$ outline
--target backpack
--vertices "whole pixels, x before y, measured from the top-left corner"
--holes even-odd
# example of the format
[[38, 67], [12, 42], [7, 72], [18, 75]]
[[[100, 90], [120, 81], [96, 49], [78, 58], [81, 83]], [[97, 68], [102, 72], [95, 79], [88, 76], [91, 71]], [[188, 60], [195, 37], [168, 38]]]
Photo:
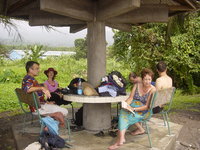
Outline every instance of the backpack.
[[[79, 80], [79, 78], [75, 78], [74, 79], [73, 78], [68, 86], [69, 90], [70, 88], [70, 92], [68, 93], [73, 94], [77, 94], [77, 87], [73, 85], [75, 84], [78, 84]], [[85, 80], [81, 78], [81, 82], [85, 82]]]
[[42, 148], [45, 148], [45, 150], [55, 150], [57, 148], [64, 148], [65, 146], [65, 140], [63, 139], [59, 136], [52, 133], [48, 131], [43, 130], [39, 138], [39, 143], [41, 144]]
[[82, 126], [83, 124], [83, 107], [81, 107], [75, 114], [75, 124], [78, 126]]
[[[108, 82], [112, 83], [112, 85], [114, 85], [117, 89], [118, 96], [119, 95], [126, 95], [126, 81], [125, 79], [120, 72], [116, 71], [112, 71], [112, 72], [108, 74]], [[117, 77], [117, 80], [114, 78], [114, 76]], [[116, 81], [118, 80], [118, 82]], [[120, 83], [122, 84], [119, 84]]]
[[59, 126], [58, 128], [59, 122], [58, 121], [53, 119], [52, 117], [48, 116], [44, 117], [41, 119], [41, 120], [44, 126], [48, 127], [49, 132], [51, 132], [53, 134], [58, 135]]

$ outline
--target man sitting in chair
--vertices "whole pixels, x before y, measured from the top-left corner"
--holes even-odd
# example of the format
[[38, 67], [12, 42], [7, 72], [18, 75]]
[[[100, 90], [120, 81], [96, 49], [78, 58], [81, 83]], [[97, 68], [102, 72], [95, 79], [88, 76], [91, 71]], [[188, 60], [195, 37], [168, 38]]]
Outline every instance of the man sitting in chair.
[[[160, 90], [170, 88], [172, 87], [172, 78], [167, 75], [167, 65], [164, 63], [166, 62], [160, 61], [156, 66], [158, 74], [159, 74], [159, 78], [156, 79], [156, 85], [155, 83], [156, 90]], [[157, 113], [161, 112], [163, 108], [164, 107], [160, 107], [158, 106], [154, 108], [153, 107], [153, 112], [154, 114]]]
[[[46, 96], [46, 98], [50, 98], [51, 96], [49, 90], [40, 84], [38, 82], [35, 78], [36, 75], [37, 77], [40, 71], [39, 63], [38, 63], [34, 61], [29, 61], [26, 63], [26, 67], [27, 75], [23, 78], [22, 85], [22, 89], [28, 93], [35, 92], [37, 93], [41, 106], [41, 107], [39, 110], [40, 114], [43, 115], [47, 115], [53, 117], [58, 115], [55, 114], [62, 113], [63, 116], [65, 116], [68, 114], [68, 110], [64, 108], [58, 106], [52, 103], [46, 103], [44, 96]], [[30, 107], [30, 109], [32, 113], [36, 113], [36, 109], [34, 107]], [[64, 121], [64, 118], [63, 119]]]

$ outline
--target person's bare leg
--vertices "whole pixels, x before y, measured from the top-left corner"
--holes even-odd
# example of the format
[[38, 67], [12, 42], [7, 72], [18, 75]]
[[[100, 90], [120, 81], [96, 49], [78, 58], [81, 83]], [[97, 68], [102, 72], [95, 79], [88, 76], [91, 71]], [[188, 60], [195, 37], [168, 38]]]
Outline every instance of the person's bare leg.
[[122, 130], [120, 133], [119, 131], [120, 136], [118, 137], [120, 137], [119, 140], [119, 145], [123, 145], [123, 144], [125, 141], [125, 135], [126, 129]]
[[145, 131], [140, 123], [136, 123], [135, 125], [136, 125], [138, 129], [132, 132], [131, 134], [133, 135], [137, 135], [145, 133]]
[[117, 139], [115, 143], [109, 147], [107, 148], [110, 150], [114, 150], [118, 148], [122, 145], [123, 145], [123, 144], [125, 141], [125, 135], [126, 129], [125, 129], [121, 131], [119, 130], [118, 129], [118, 134]]

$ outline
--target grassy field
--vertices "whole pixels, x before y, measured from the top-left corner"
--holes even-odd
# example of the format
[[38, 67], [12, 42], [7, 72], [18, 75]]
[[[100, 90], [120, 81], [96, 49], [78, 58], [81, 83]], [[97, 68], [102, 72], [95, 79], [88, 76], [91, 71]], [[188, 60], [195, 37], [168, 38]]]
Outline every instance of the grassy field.
[[[15, 87], [16, 88], [21, 87], [21, 81], [24, 75], [26, 74], [24, 66], [25, 62], [23, 60], [21, 61], [7, 61], [3, 63], [0, 68], [0, 112], [11, 111], [15, 112], [16, 113], [21, 113], [17, 98], [14, 92]], [[53, 58], [49, 58], [44, 60], [40, 60], [41, 73], [40, 74], [37, 78], [38, 81], [42, 83], [46, 80], [46, 77], [43, 72], [49, 67], [54, 67], [58, 72], [56, 79], [59, 83], [61, 87], [66, 87], [73, 78], [78, 77], [86, 78], [87, 71], [86, 70], [87, 63], [85, 59], [78, 60], [78, 61], [73, 58], [68, 57], [64, 56], [66, 57]], [[200, 105], [200, 95], [182, 95], [180, 90], [177, 90], [177, 91], [173, 100], [172, 110], [173, 109], [177, 109], [195, 111], [200, 111], [200, 110], [195, 106]], [[121, 62], [117, 62], [113, 59], [109, 59], [107, 62], [107, 73], [112, 72], [110, 71], [116, 70], [120, 71], [123, 75], [125, 77], [127, 77], [129, 73], [132, 70], [126, 69], [125, 65]], [[74, 103], [75, 107], [79, 107], [81, 105]], [[113, 105], [114, 108], [117, 105]]]

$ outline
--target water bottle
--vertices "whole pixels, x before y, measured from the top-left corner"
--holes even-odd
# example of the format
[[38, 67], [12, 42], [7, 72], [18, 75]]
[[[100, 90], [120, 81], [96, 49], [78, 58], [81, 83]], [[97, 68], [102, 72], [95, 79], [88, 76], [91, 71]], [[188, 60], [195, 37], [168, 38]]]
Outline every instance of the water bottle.
[[82, 88], [81, 78], [79, 78], [78, 82], [77, 93], [78, 95], [82, 95], [83, 91]]

